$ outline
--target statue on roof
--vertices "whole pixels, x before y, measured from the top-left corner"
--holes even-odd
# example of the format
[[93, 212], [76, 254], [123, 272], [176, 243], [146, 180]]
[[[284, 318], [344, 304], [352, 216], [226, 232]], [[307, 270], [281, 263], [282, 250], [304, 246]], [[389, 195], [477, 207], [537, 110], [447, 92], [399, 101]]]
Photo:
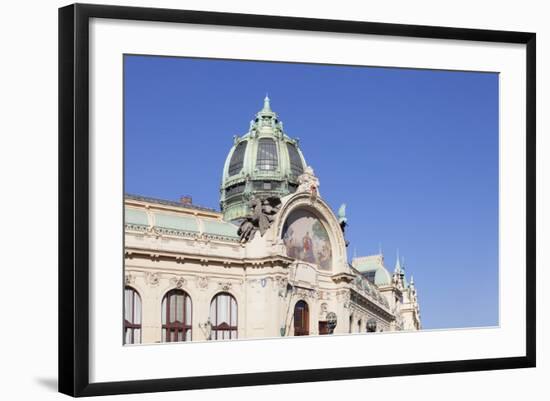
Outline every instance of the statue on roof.
[[299, 185], [296, 192], [311, 192], [312, 198], [316, 198], [319, 194], [319, 190], [318, 189], [320, 185], [318, 178], [315, 176], [313, 168], [311, 166], [307, 166], [304, 172], [298, 177], [298, 181]]
[[265, 198], [257, 198], [253, 196], [249, 201], [248, 204], [250, 212], [245, 218], [239, 227], [237, 233], [240, 237], [240, 242], [245, 243], [252, 240], [257, 230], [259, 230], [262, 237], [269, 228], [275, 219], [275, 216], [281, 208], [281, 201], [279, 197], [273, 196]]
[[[345, 227], [347, 226], [346, 209], [346, 205], [344, 202], [340, 207], [337, 214], [338, 216], [338, 221], [342, 231], [343, 235], [345, 234]], [[347, 241], [344, 237], [346, 247], [350, 246], [349, 245], [349, 241]]]

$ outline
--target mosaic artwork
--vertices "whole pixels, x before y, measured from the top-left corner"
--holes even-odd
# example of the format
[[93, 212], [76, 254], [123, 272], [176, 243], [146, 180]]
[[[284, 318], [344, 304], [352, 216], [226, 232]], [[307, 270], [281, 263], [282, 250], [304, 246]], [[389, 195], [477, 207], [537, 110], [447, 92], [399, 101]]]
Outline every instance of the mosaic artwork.
[[323, 225], [316, 216], [309, 212], [304, 210], [299, 210], [292, 213], [287, 220], [283, 229], [283, 239], [288, 256], [303, 261], [316, 264], [323, 270], [329, 270], [331, 266], [332, 253], [328, 233]]

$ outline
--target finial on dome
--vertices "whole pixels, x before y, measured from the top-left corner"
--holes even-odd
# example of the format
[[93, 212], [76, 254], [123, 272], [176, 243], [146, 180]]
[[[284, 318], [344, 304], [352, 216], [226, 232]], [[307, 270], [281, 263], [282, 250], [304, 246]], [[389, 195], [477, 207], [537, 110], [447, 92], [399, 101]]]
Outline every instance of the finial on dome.
[[270, 99], [267, 93], [264, 99], [264, 105], [262, 111], [266, 112], [270, 112], [272, 111], [270, 107]]

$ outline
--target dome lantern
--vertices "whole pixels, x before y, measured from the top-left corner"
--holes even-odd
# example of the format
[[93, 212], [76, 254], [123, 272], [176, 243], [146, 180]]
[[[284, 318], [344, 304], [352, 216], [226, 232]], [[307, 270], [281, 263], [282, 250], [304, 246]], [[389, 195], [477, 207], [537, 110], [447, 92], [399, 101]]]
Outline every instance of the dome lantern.
[[226, 221], [238, 220], [246, 216], [248, 212], [247, 202], [252, 196], [259, 197], [277, 196], [282, 197], [296, 191], [298, 184], [297, 177], [302, 174], [306, 166], [305, 160], [296, 140], [291, 138], [284, 132], [282, 123], [275, 112], [271, 110], [270, 98], [266, 95], [262, 109], [255, 116], [250, 125], [248, 132], [241, 136], [236, 137], [225, 162], [220, 190], [220, 206]]

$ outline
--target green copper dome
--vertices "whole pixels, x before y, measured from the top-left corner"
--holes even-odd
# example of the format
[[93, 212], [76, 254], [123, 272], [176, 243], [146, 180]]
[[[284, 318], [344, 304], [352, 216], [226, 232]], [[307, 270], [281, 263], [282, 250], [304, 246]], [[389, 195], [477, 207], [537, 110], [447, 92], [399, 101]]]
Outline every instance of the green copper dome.
[[298, 185], [297, 177], [302, 174], [306, 166], [305, 160], [298, 146], [298, 141], [287, 136], [283, 129], [283, 124], [279, 119], [276, 113], [271, 110], [269, 97], [265, 96], [263, 109], [259, 111], [250, 123], [249, 131], [241, 137], [235, 137], [233, 146], [230, 150], [224, 165], [222, 182], [220, 190], [220, 205], [225, 220], [230, 221], [245, 217], [248, 212], [247, 202], [253, 196], [259, 197], [268, 196], [284, 196], [295, 191]]

